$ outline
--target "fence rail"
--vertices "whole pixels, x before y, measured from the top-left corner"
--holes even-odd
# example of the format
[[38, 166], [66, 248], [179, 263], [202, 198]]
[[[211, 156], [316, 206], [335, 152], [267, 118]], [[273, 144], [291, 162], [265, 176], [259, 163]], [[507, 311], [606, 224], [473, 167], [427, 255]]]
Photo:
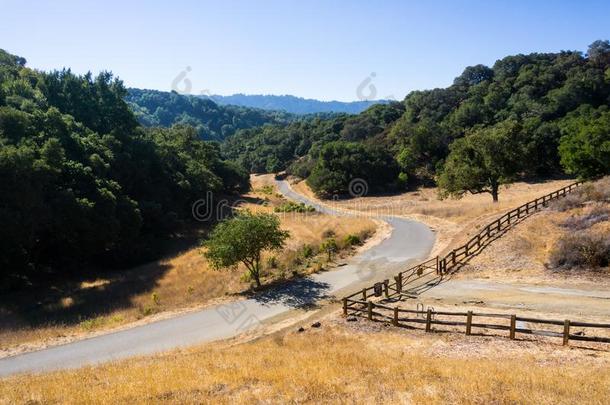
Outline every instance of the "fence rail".
[[[563, 345], [568, 345], [570, 340], [604, 343], [610, 343], [610, 324], [595, 323], [566, 320], [558, 320], [524, 317], [513, 314], [484, 313], [469, 311], [454, 312], [446, 311], [436, 311], [432, 308], [414, 310], [397, 307], [393, 307], [365, 300], [343, 298], [343, 314], [362, 317], [372, 321], [388, 322], [397, 327], [404, 327], [417, 328], [409, 324], [424, 325], [425, 332], [432, 332], [435, 325], [445, 326], [462, 327], [466, 335], [471, 335], [473, 328], [507, 331], [510, 339], [516, 339], [517, 333], [563, 338]], [[518, 326], [517, 322], [532, 324], [558, 326], [562, 327], [562, 331], [558, 331], [542, 329], [536, 329]], [[609, 331], [609, 336], [596, 336], [590, 335], [588, 329], [605, 329]], [[576, 327], [586, 329], [587, 332], [581, 331], [577, 333], [571, 333], [571, 328]], [[453, 320], [460, 317], [464, 320]], [[475, 323], [476, 319], [483, 320]], [[451, 319], [438, 319], [443, 317]]]
[[[531, 214], [548, 205], [549, 202], [565, 196], [580, 186], [583, 182], [576, 182], [526, 203], [504, 214], [484, 227], [466, 243], [443, 256], [438, 256], [398, 273], [393, 280], [384, 280], [345, 297], [352, 298], [360, 294], [364, 300], [373, 295], [378, 297], [382, 295], [389, 297], [398, 296], [415, 299], [418, 287], [415, 283], [426, 279], [433, 275], [441, 277], [454, 271], [467, 259], [480, 251], [497, 236]], [[407, 285], [412, 287], [408, 290], [404, 289]], [[423, 282], [422, 286], [428, 283]]]
[[[473, 328], [493, 329], [508, 332], [510, 339], [514, 339], [518, 333], [562, 338], [564, 346], [571, 340], [610, 343], [610, 336], [591, 336], [583, 332], [571, 334], [571, 328], [575, 327], [595, 330], [604, 329], [610, 330], [610, 324], [595, 323], [565, 320], [544, 319], [497, 313], [482, 313], [470, 311], [455, 312], [437, 311], [429, 307], [425, 312], [422, 304], [415, 310], [389, 306], [371, 301], [370, 297], [397, 298], [416, 298], [419, 288], [431, 285], [430, 276], [439, 280], [445, 275], [455, 271], [467, 259], [480, 251], [496, 237], [526, 217], [543, 207], [547, 206], [549, 202], [565, 196], [580, 186], [583, 182], [576, 182], [526, 203], [504, 214], [484, 227], [466, 243], [443, 256], [438, 256], [418, 264], [399, 273], [391, 281], [387, 279], [365, 288], [343, 298], [343, 312], [345, 316], [351, 315], [363, 317], [372, 321], [388, 322], [396, 326], [413, 327], [408, 324], [425, 325], [426, 332], [431, 332], [434, 325], [462, 327], [467, 335], [471, 334]], [[527, 328], [517, 322], [530, 324], [563, 327], [562, 332], [550, 330]], [[455, 320], [455, 317], [465, 317], [465, 320]], [[438, 319], [438, 317], [448, 317], [452, 319]], [[476, 318], [484, 321], [474, 322]]]

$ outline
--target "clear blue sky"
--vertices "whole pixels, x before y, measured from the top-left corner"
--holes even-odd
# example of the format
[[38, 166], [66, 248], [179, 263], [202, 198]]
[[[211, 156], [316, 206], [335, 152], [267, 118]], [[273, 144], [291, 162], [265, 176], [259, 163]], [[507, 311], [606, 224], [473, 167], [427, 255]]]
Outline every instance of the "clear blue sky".
[[203, 1], [50, 1], [0, 0], [0, 48], [25, 57], [30, 67], [48, 70], [67, 66], [78, 72], [112, 70], [129, 86], [170, 91], [173, 81], [187, 66], [191, 68], [186, 77], [191, 81], [194, 95], [204, 91], [225, 95], [235, 93], [289, 94], [326, 100], [355, 100], [357, 87], [372, 73], [378, 98], [393, 97], [400, 100], [411, 90], [447, 86], [466, 66], [481, 63], [489, 65], [507, 54], [585, 49], [595, 39], [610, 39], [610, 1], [604, 1], [359, 1], [235, 1], [225, 0]]

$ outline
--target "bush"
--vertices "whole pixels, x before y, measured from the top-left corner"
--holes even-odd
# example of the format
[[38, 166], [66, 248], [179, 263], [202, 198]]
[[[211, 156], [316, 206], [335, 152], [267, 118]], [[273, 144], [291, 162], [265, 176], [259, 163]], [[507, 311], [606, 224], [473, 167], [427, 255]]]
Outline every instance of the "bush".
[[348, 246], [360, 245], [363, 243], [362, 242], [359, 236], [351, 234], [350, 234], [346, 236], [344, 240], [345, 245]]
[[585, 267], [594, 269], [608, 266], [610, 259], [610, 239], [604, 235], [595, 235], [588, 232], [578, 232], [578, 233], [566, 235], [558, 240], [551, 253], [550, 261], [551, 267], [558, 268]]
[[610, 176], [607, 176], [593, 183], [584, 184], [577, 190], [563, 198], [553, 201], [550, 205], [551, 208], [558, 211], [567, 211], [571, 209], [583, 206], [587, 202], [606, 202], [610, 201]]
[[328, 261], [332, 261], [332, 255], [338, 251], [338, 246], [335, 239], [331, 238], [326, 240], [321, 244], [320, 249], [328, 254]]
[[272, 185], [266, 185], [257, 190], [258, 191], [263, 194], [268, 195], [273, 195], [274, 190]]
[[305, 213], [314, 212], [317, 210], [313, 207], [302, 203], [296, 203], [292, 201], [284, 203], [279, 206], [274, 208], [274, 212], [294, 212]]
[[310, 245], [304, 245], [302, 248], [302, 256], [307, 259], [308, 258], [312, 257], [314, 254], [314, 250], [312, 246]]
[[568, 194], [565, 198], [560, 198], [550, 203], [549, 207], [553, 210], [564, 212], [582, 206], [584, 202], [584, 196], [579, 192], [575, 192], [571, 194]]
[[563, 226], [575, 230], [583, 230], [589, 228], [597, 223], [607, 221], [610, 219], [610, 210], [607, 208], [600, 205], [595, 205], [587, 214], [583, 215], [573, 216], [564, 221]]

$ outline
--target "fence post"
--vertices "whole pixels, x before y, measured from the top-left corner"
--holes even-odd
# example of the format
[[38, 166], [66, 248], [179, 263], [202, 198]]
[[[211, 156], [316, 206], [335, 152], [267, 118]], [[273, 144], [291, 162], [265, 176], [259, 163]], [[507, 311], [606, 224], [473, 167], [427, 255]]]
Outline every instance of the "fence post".
[[368, 320], [373, 320], [373, 307], [374, 305], [372, 301], [368, 301]]
[[568, 345], [569, 339], [570, 324], [570, 320], [565, 319], [567, 320], [564, 321], [563, 340], [563, 345], [566, 346]]
[[367, 299], [367, 295], [366, 288], [363, 288], [362, 293], [362, 297], [365, 302]]
[[427, 313], [426, 323], [426, 327], [425, 331], [427, 332], [431, 332], [431, 324], [432, 312], [431, 308], [428, 308]]
[[398, 293], [401, 293], [402, 291], [402, 273], [400, 273], [395, 277], [396, 283], [396, 288]]
[[515, 339], [516, 325], [516, 315], [511, 315], [510, 324], [510, 339], [513, 340]]
[[384, 285], [384, 292], [385, 298], [389, 298], [389, 280], [387, 279], [383, 281]]
[[468, 311], [467, 314], [466, 331], [466, 335], [471, 335], [472, 317], [473, 313], [472, 311]]
[[398, 307], [394, 307], [393, 321], [392, 322], [394, 326], [398, 326]]
[[343, 312], [344, 316], [347, 316], [348, 312], [347, 303], [347, 298], [344, 298], [342, 299], [343, 303]]

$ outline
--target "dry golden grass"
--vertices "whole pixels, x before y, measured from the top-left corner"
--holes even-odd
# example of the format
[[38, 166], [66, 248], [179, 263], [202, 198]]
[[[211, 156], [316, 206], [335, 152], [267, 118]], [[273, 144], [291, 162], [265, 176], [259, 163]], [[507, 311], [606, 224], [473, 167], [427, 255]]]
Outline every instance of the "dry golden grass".
[[[459, 277], [469, 277], [473, 275], [491, 277], [495, 279], [506, 280], [513, 278], [523, 281], [552, 282], [552, 281], [593, 282], [590, 287], [594, 289], [609, 285], [610, 267], [590, 269], [585, 268], [556, 270], [551, 268], [550, 261], [552, 252], [557, 249], [558, 241], [562, 238], [580, 231], [586, 231], [593, 235], [606, 236], [610, 235], [610, 221], [604, 220], [578, 230], [566, 225], [569, 220], [585, 216], [595, 209], [604, 209], [610, 211], [610, 201], [588, 201], [585, 196], [583, 204], [559, 210], [563, 200], [558, 201], [547, 209], [535, 214], [512, 229], [485, 249], [481, 254], [471, 260], [468, 266], [463, 269]], [[610, 177], [598, 182], [594, 183], [594, 187], [604, 187], [610, 195]]]
[[38, 403], [235, 403], [374, 403], [389, 402], [427, 404], [455, 403], [464, 404], [574, 404], [605, 404], [610, 396], [610, 377], [607, 352], [593, 352], [515, 341], [488, 341], [483, 338], [396, 331], [359, 330], [353, 326], [345, 326], [340, 322], [335, 327], [324, 321], [321, 330], [309, 329], [305, 332], [280, 334], [240, 345], [212, 344], [189, 350], [153, 357], [136, 359], [72, 371], [65, 371], [37, 376], [17, 376], [0, 381], [0, 403], [24, 403], [31, 401]]
[[[336, 208], [341, 209], [360, 212], [366, 215], [394, 215], [408, 217], [425, 223], [437, 232], [437, 239], [432, 255], [439, 254], [466, 241], [476, 232], [478, 227], [487, 223], [496, 216], [534, 199], [563, 187], [575, 181], [573, 180], [554, 180], [535, 183], [520, 182], [501, 187], [498, 203], [493, 203], [491, 196], [487, 194], [467, 194], [461, 199], [451, 199], [439, 200], [437, 188], [423, 188], [397, 195], [389, 196], [370, 196], [346, 200], [331, 201], [327, 200], [322, 202]], [[312, 198], [316, 198], [305, 182], [301, 181], [292, 186], [295, 190]]]
[[[50, 315], [48, 322], [29, 323], [27, 314], [0, 312], [0, 356], [39, 347], [46, 343], [62, 343], [81, 336], [137, 323], [143, 323], [170, 316], [178, 312], [199, 308], [226, 300], [249, 289], [251, 283], [242, 277], [246, 270], [240, 266], [236, 270], [214, 271], [203, 258], [201, 247], [193, 247], [175, 256], [160, 260], [103, 278], [93, 279], [75, 286], [57, 286], [55, 291], [62, 291], [46, 309]], [[353, 218], [338, 218], [317, 213], [302, 214], [291, 213], [280, 216], [282, 228], [291, 231], [291, 236], [284, 251], [275, 253], [277, 266], [270, 269], [266, 262], [272, 254], [265, 254], [264, 283], [307, 274], [333, 266], [320, 253], [308, 258], [302, 258], [301, 249], [306, 245], [312, 245], [315, 254], [327, 231], [332, 230], [341, 248], [339, 256], [344, 257], [353, 253], [353, 249], [342, 242], [348, 234], [358, 235], [363, 241], [375, 232], [376, 224], [372, 221]], [[273, 207], [286, 201], [275, 193], [272, 176], [253, 176], [253, 191], [246, 196], [250, 201], [267, 200], [266, 204], [243, 203], [241, 207], [254, 210], [273, 212]], [[31, 306], [26, 297], [21, 297], [24, 301], [24, 307]]]

